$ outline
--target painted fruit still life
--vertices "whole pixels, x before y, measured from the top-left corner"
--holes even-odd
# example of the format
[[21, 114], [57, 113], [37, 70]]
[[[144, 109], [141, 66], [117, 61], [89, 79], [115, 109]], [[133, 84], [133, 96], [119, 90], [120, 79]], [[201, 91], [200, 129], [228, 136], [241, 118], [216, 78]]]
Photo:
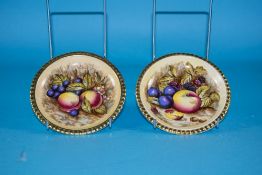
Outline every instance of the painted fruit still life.
[[68, 67], [55, 69], [48, 78], [46, 85], [44, 86], [45, 90], [45, 94], [43, 96], [43, 105], [45, 108], [46, 112], [50, 114], [53, 118], [55, 120], [68, 126], [83, 126], [87, 124], [91, 124], [103, 117], [107, 112], [109, 108], [113, 105], [114, 101], [113, 99], [114, 95], [114, 87], [112, 83], [107, 76], [100, 71], [95, 70], [92, 65], [86, 64], [81, 64], [77, 66], [68, 65]]
[[190, 64], [190, 62], [182, 61], [175, 64], [167, 65], [154, 75], [149, 81], [148, 85], [145, 90], [145, 95], [150, 106], [151, 110], [155, 115], [171, 125], [179, 127], [187, 127], [196, 125], [207, 121], [213, 116], [217, 109], [220, 98], [218, 89], [212, 79], [208, 75], [207, 70], [202, 66], [194, 66]]
[[85, 52], [70, 52], [56, 57], [47, 62], [36, 74], [33, 79], [30, 91], [30, 99], [33, 111], [42, 124], [51, 129], [64, 134], [71, 134], [75, 135], [90, 134], [98, 131], [108, 126], [116, 119], [122, 108], [125, 100], [126, 93], [124, 81], [118, 69], [107, 59], [91, 53]]

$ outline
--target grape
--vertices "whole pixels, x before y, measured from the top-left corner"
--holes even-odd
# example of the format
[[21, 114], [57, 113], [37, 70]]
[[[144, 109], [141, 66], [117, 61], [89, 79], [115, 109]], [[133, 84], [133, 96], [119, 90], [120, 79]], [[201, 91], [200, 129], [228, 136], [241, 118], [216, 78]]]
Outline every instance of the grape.
[[54, 96], [55, 92], [53, 89], [49, 89], [47, 92], [47, 96], [52, 97]]
[[53, 96], [53, 98], [58, 98], [60, 96], [60, 92], [55, 92]]
[[82, 79], [81, 78], [77, 78], [73, 81], [76, 83], [81, 83], [82, 81]]
[[69, 80], [65, 80], [62, 84], [64, 85], [62, 86], [67, 86], [71, 83], [70, 82]]
[[167, 95], [173, 96], [174, 95], [176, 91], [173, 87], [169, 86], [167, 86], [164, 90], [164, 94]]
[[74, 109], [70, 111], [69, 114], [70, 115], [73, 117], [77, 116], [79, 113], [80, 112], [76, 109]]
[[168, 95], [166, 96], [173, 104], [173, 97]]
[[205, 83], [206, 80], [205, 79], [203, 76], [201, 76], [197, 79], [202, 83]]
[[155, 114], [159, 114], [159, 112], [156, 107], [151, 107], [151, 111]]
[[65, 91], [65, 87], [61, 85], [60, 87], [59, 85], [58, 92], [60, 92], [61, 93]]
[[148, 96], [153, 97], [158, 97], [160, 93], [158, 89], [153, 87], [149, 88], [147, 92], [148, 94]]
[[191, 83], [186, 83], [182, 86], [185, 87], [183, 88], [191, 91], [195, 91], [194, 92], [196, 91], [196, 87]]
[[52, 88], [54, 91], [58, 89], [59, 86], [57, 85], [53, 85]]
[[160, 96], [158, 100], [160, 107], [165, 108], [170, 108], [172, 104], [172, 102], [170, 98], [166, 96]]
[[200, 80], [196, 79], [195, 81], [194, 79], [194, 84], [197, 86], [201, 86], [201, 84]]
[[173, 81], [168, 84], [173, 87], [174, 87], [178, 85], [179, 84], [175, 81]]
[[76, 93], [79, 97], [81, 95], [82, 91], [83, 90], [79, 90], [75, 91], [75, 95]]
[[177, 85], [176, 87], [173, 88], [177, 91], [176, 92], [180, 90], [181, 90], [181, 85]]
[[179, 91], [181, 89], [181, 85], [175, 81], [173, 81], [169, 83], [169, 86], [173, 87], [176, 91]]

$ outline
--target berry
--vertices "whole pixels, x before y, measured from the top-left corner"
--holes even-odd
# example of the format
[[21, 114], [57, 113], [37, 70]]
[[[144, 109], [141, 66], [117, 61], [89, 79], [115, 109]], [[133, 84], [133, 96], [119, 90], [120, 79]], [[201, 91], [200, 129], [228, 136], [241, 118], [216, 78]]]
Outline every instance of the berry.
[[170, 108], [172, 104], [172, 102], [169, 97], [165, 96], [160, 96], [158, 100], [160, 107], [165, 108]]
[[175, 87], [178, 85], [180, 85], [175, 81], [173, 81], [169, 83], [170, 86]]
[[167, 86], [164, 90], [164, 94], [167, 95], [173, 96], [174, 95], [176, 91], [173, 87], [169, 86]]
[[67, 86], [71, 83], [70, 82], [69, 80], [65, 80], [62, 84], [64, 85], [62, 86]]
[[192, 91], [196, 92], [194, 91], [196, 91], [196, 87], [191, 83], [186, 83], [183, 85], [184, 89]]
[[173, 97], [168, 95], [169, 96], [165, 96], [171, 101], [172, 104], [173, 102]]
[[74, 92], [76, 93], [75, 94], [79, 96], [81, 95], [82, 91], [83, 90], [78, 90]]
[[58, 98], [60, 96], [60, 92], [55, 92], [53, 96], [53, 98]]
[[52, 97], [54, 96], [55, 92], [53, 89], [49, 89], [47, 92], [47, 96]]
[[82, 79], [81, 78], [77, 78], [73, 81], [76, 83], [81, 83], [82, 81]]
[[194, 84], [197, 86], [201, 86], [201, 81], [197, 79], [195, 81], [194, 79]]
[[74, 109], [70, 111], [69, 114], [70, 115], [73, 117], [77, 116], [79, 113], [80, 112], [76, 109]]
[[159, 114], [159, 112], [156, 107], [152, 107], [151, 110], [154, 114]]
[[181, 85], [175, 81], [173, 81], [169, 83], [169, 86], [173, 87], [176, 91], [179, 91], [181, 89]]
[[201, 83], [205, 83], [205, 78], [202, 76], [201, 75], [198, 79]]
[[61, 86], [58, 87], [58, 92], [62, 93], [63, 92], [65, 91], [65, 87], [61, 85]]
[[156, 88], [153, 87], [149, 88], [147, 92], [148, 94], [148, 96], [153, 97], [158, 97], [160, 94], [159, 90]]
[[173, 113], [174, 111], [174, 109], [167, 109], [166, 108], [165, 113]]
[[173, 88], [177, 91], [176, 92], [180, 90], [181, 90], [181, 85], [177, 85], [176, 87]]
[[57, 85], [53, 85], [52, 88], [54, 91], [58, 89], [59, 86]]

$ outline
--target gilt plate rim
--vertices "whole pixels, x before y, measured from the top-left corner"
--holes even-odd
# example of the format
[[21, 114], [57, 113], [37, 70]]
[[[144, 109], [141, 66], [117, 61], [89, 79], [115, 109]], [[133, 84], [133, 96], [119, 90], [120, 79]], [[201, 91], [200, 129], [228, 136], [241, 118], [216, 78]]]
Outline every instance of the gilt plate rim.
[[[162, 56], [156, 59], [146, 66], [140, 75], [137, 81], [136, 88], [136, 98], [138, 106], [140, 110], [143, 115], [147, 120], [149, 122], [153, 125], [154, 125], [158, 128], [169, 133], [180, 135], [189, 135], [201, 133], [209, 130], [213, 128], [219, 124], [225, 117], [225, 116], [228, 111], [230, 103], [231, 97], [231, 93], [228, 81], [225, 76], [219, 68], [214, 64], [208, 60], [196, 55], [188, 53], [171, 53]], [[195, 57], [196, 59], [200, 59], [204, 61], [214, 68], [216, 69], [223, 79], [226, 87], [226, 90], [227, 96], [225, 105], [222, 111], [215, 120], [210, 123], [209, 124], [204, 126], [197, 129], [188, 130], [178, 129], [168, 126], [166, 126], [158, 122], [154, 124], [154, 117], [153, 117], [148, 113], [143, 104], [141, 98], [140, 91], [140, 87], [141, 81], [143, 78], [145, 74], [150, 68], [152, 65], [157, 64], [157, 62], [171, 56], [178, 56], [178, 55]]]
[[[126, 90], [123, 78], [121, 74], [117, 68], [105, 58], [103, 58], [100, 56], [93, 53], [87, 52], [80, 51], [76, 52], [71, 52], [59, 55], [59, 56], [53, 58], [43, 65], [40, 69], [35, 75], [31, 84], [30, 91], [30, 100], [33, 112], [35, 113], [35, 115], [39, 120], [42, 124], [46, 125], [48, 121], [48, 128], [63, 134], [76, 135], [80, 135], [93, 133], [98, 131], [101, 130], [106, 127], [117, 118], [123, 107], [125, 101], [126, 95]], [[115, 72], [120, 84], [121, 94], [121, 96], [118, 104], [117, 107], [111, 116], [110, 116], [103, 122], [98, 125], [95, 126], [87, 129], [83, 129], [75, 130], [64, 128], [56, 125], [49, 121], [41, 112], [38, 107], [36, 102], [35, 93], [37, 82], [39, 78], [45, 69], [46, 69], [53, 63], [68, 56], [72, 56], [75, 55], [82, 55], [89, 56], [95, 59], [97, 59], [103, 62], [107, 65]]]

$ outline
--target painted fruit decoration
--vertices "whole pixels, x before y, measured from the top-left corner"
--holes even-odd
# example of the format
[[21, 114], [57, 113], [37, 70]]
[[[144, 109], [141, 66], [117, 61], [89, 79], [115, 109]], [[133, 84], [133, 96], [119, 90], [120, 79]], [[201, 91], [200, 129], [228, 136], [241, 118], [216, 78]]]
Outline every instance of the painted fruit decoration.
[[91, 108], [95, 109], [100, 107], [102, 105], [103, 101], [102, 95], [99, 93], [95, 91], [91, 90], [86, 90], [88, 91], [83, 92], [80, 97], [81, 101], [82, 101], [86, 99], [90, 104]]
[[65, 112], [69, 112], [74, 109], [79, 109], [80, 107], [80, 101], [79, 96], [74, 93], [70, 92], [66, 92], [59, 95], [58, 100], [57, 100], [61, 110]]
[[180, 90], [173, 96], [174, 108], [181, 112], [186, 113], [193, 113], [200, 109], [201, 104], [201, 100], [200, 98], [195, 92], [187, 90]]
[[206, 121], [208, 116], [212, 116], [212, 114], [216, 111], [220, 97], [217, 89], [215, 85], [209, 77], [207, 71], [202, 66], [198, 66], [194, 67], [188, 62], [180, 62], [173, 65], [169, 65], [162, 69], [162, 71], [156, 73], [154, 78], [150, 80], [146, 92], [147, 100], [151, 106], [151, 111], [156, 115], [172, 121], [179, 122], [183, 122], [183, 126], [188, 125], [192, 125], [192, 123], [201, 123]]
[[[70, 117], [77, 119], [82, 115], [83, 123], [87, 121], [86, 117], [88, 113], [89, 114], [96, 117], [100, 117], [105, 114], [106, 114], [108, 109], [111, 105], [113, 101], [112, 96], [113, 85], [108, 83], [109, 82], [107, 77], [99, 74], [101, 73], [94, 70], [90, 73], [85, 67], [84, 72], [74, 70], [72, 71], [56, 73], [49, 78], [49, 83], [47, 86], [46, 96], [50, 98], [44, 101], [45, 105], [48, 109], [51, 108], [54, 110], [57, 109], [68, 115], [63, 116], [54, 116], [60, 120], [64, 119], [67, 124], [71, 120]], [[53, 105], [54, 108], [52, 108], [52, 103]], [[61, 113], [56, 113], [57, 115]], [[70, 118], [65, 118], [67, 116]]]

